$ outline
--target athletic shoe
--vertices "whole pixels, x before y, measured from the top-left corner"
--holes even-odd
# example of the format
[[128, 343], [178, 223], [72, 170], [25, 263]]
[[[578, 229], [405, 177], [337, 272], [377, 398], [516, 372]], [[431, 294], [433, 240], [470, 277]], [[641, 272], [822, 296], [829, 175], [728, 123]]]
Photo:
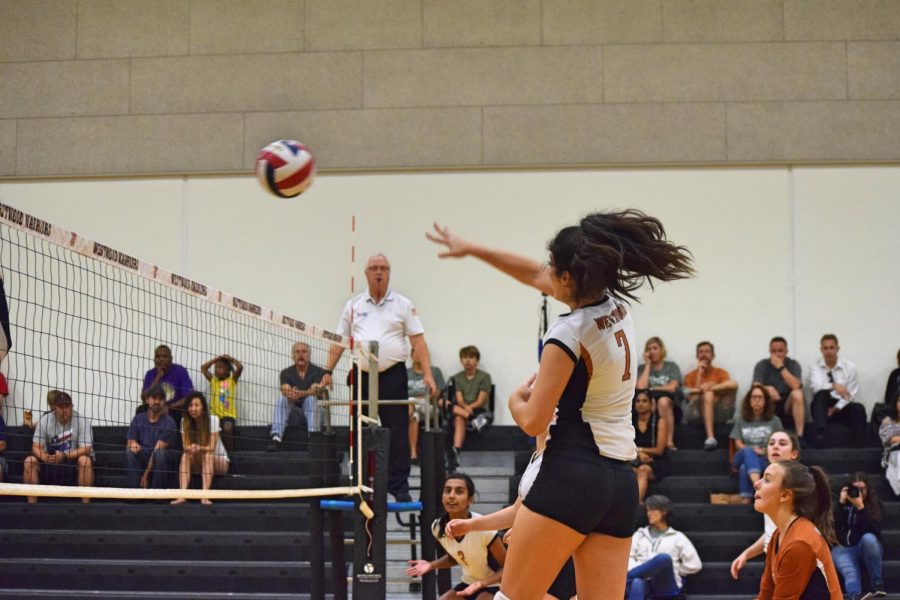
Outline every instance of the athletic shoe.
[[459, 449], [453, 447], [448, 457], [448, 472], [452, 474], [456, 472], [460, 465]]
[[714, 437], [710, 437], [705, 440], [704, 445], [704, 450], [710, 451], [716, 449], [718, 445], [717, 441]]
[[873, 590], [872, 595], [875, 597], [884, 597], [888, 595], [886, 591], [883, 582], [878, 582], [880, 583], [873, 584]]

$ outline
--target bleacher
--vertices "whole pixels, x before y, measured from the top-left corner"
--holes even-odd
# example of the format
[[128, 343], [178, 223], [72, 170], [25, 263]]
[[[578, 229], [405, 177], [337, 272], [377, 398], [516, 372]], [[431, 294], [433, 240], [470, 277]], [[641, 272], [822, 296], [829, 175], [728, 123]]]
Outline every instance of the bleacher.
[[[174, 507], [167, 502], [95, 501], [86, 506], [75, 500], [40, 499], [38, 504], [28, 505], [21, 496], [0, 497], [0, 598], [44, 597], [65, 598], [220, 598], [224, 597], [272, 600], [309, 597], [310, 550], [308, 501], [217, 502], [207, 507], [194, 502]], [[309, 487], [311, 465], [304, 432], [291, 427], [276, 460], [264, 450], [268, 442], [268, 427], [242, 427], [237, 449], [231, 455], [231, 473], [215, 478], [214, 489], [270, 489]], [[94, 427], [96, 486], [124, 487], [125, 427]], [[10, 464], [10, 482], [22, 482], [22, 460], [30, 450], [30, 433], [23, 428], [10, 428], [6, 456]], [[352, 538], [352, 523], [345, 519], [344, 534]], [[196, 475], [191, 487], [199, 487]], [[326, 577], [326, 590], [332, 587]]]
[[[309, 514], [307, 502], [285, 501], [258, 502], [220, 501], [207, 508], [194, 503], [174, 507], [164, 503], [96, 501], [86, 506], [72, 500], [47, 499], [30, 506], [20, 497], [0, 497], [0, 598], [46, 597], [93, 598], [217, 598], [276, 599], [309, 597]], [[704, 563], [703, 571], [686, 579], [686, 596], [702, 600], [734, 600], [751, 597], [757, 590], [763, 564], [762, 556], [748, 563], [737, 582], [728, 574], [731, 560], [762, 533], [762, 517], [748, 505], [710, 505], [710, 492], [737, 493], [737, 480], [728, 473], [727, 450], [703, 451], [700, 427], [680, 425], [676, 433], [677, 452], [672, 455], [673, 474], [662, 482], [651, 484], [650, 493], [666, 494], [673, 502], [674, 526], [692, 539]], [[488, 513], [500, 507], [499, 499], [514, 500], [517, 482], [530, 455], [529, 440], [514, 426], [494, 426], [468, 439], [461, 466], [471, 466], [478, 486], [487, 492], [473, 509]], [[267, 438], [266, 428], [243, 428], [238, 448], [232, 455], [232, 475], [217, 478], [214, 487], [237, 489], [252, 487], [259, 489], [305, 485], [309, 478], [307, 452], [301, 432], [290, 432], [278, 467], [276, 471], [264, 450]], [[803, 450], [802, 462], [824, 466], [836, 491], [857, 469], [868, 473], [886, 505], [883, 538], [885, 583], [889, 592], [900, 590], [900, 505], [881, 475], [879, 448]], [[124, 485], [123, 458], [125, 428], [96, 427], [96, 485]], [[21, 481], [21, 460], [31, 446], [23, 430], [11, 428], [7, 458], [11, 464], [11, 482]], [[404, 584], [389, 585], [388, 598], [415, 598]], [[389, 554], [395, 573], [406, 558], [402, 547]], [[716, 427], [720, 448], [725, 448], [730, 425]], [[344, 534], [351, 538], [352, 524], [345, 519]], [[507, 494], [498, 493], [499, 482], [505, 482]], [[389, 536], [403, 536], [396, 529]]]

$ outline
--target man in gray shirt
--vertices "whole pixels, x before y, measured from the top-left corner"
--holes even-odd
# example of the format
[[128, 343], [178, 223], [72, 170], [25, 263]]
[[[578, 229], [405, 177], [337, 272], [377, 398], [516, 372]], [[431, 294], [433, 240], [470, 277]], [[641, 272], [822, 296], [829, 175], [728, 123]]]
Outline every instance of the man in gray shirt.
[[[32, 455], [25, 458], [23, 479], [25, 484], [65, 485], [73, 485], [76, 481], [79, 486], [93, 486], [93, 442], [91, 425], [88, 419], [73, 411], [71, 395], [61, 391], [55, 398], [52, 412], [44, 414], [38, 422], [33, 438]], [[37, 497], [29, 496], [28, 503], [37, 503]], [[88, 504], [91, 498], [85, 497], [81, 501]]]
[[787, 356], [787, 342], [784, 337], [776, 336], [771, 339], [769, 346], [770, 355], [768, 359], [760, 360], [755, 367], [753, 377], [753, 383], [758, 383], [764, 386], [772, 397], [776, 400], [776, 413], [783, 421], [786, 416], [792, 418], [797, 435], [802, 440], [804, 435], [805, 415], [805, 406], [802, 389], [802, 369], [799, 363]]

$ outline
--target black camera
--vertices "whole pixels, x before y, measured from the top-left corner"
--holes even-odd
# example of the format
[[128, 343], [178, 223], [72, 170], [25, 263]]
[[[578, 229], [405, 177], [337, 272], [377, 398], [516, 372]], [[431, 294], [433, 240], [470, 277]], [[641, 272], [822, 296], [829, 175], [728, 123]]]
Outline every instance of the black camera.
[[853, 498], [858, 498], [860, 495], [860, 489], [851, 483], [848, 487], [847, 492], [848, 497]]

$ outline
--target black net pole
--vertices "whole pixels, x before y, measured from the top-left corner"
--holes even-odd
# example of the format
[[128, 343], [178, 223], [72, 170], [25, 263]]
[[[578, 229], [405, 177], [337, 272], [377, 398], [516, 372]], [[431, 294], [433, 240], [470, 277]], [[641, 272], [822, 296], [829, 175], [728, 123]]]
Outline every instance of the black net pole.
[[386, 551], [388, 463], [390, 436], [390, 429], [378, 427], [365, 429], [362, 436], [364, 452], [364, 483], [374, 489], [374, 494], [365, 494], [365, 500], [375, 515], [368, 520], [359, 509], [360, 501], [358, 497], [356, 502], [353, 555], [354, 561], [354, 571], [352, 591], [354, 600], [383, 600], [386, 596]]
[[[440, 492], [444, 479], [445, 468], [444, 461], [444, 433], [438, 430], [422, 431], [421, 446], [421, 500], [423, 508], [420, 519], [421, 533], [421, 555], [424, 560], [433, 561], [437, 556], [437, 543], [431, 531], [431, 526], [439, 513], [440, 497]], [[422, 595], [423, 600], [436, 600], [436, 573], [432, 571], [423, 576]]]
[[[329, 531], [329, 536], [331, 555], [330, 559], [332, 580], [332, 592], [334, 600], [346, 600], [348, 595], [346, 554], [346, 550], [342, 511], [326, 511], [325, 516]], [[325, 456], [324, 486], [329, 487], [337, 486], [341, 476], [341, 467], [342, 451], [337, 449], [338, 433], [331, 431], [323, 434], [326, 449]], [[342, 435], [346, 435], [345, 431]]]
[[[324, 529], [324, 517], [319, 498], [311, 498], [310, 503], [310, 594], [313, 599], [325, 599]], [[310, 486], [314, 488], [319, 487], [324, 487], [324, 474], [326, 467], [325, 448], [323, 436], [320, 432], [311, 432], [308, 439], [311, 458], [311, 469]]]

